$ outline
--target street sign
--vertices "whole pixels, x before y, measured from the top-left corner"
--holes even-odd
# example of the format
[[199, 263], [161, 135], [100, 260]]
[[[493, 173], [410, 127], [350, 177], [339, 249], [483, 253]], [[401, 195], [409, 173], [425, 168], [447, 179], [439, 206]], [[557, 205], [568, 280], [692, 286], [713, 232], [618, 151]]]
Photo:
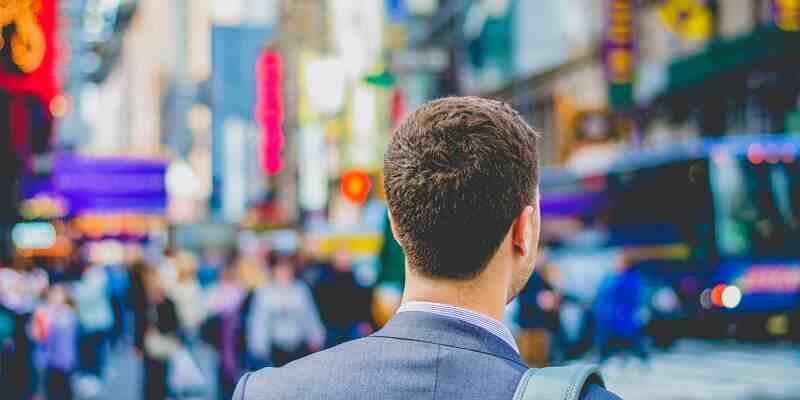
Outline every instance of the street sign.
[[712, 33], [712, 16], [710, 11], [704, 2], [697, 0], [668, 0], [658, 7], [658, 15], [662, 23], [672, 32], [687, 39], [698, 40], [706, 39]]
[[448, 64], [448, 55], [445, 49], [432, 47], [423, 49], [403, 49], [392, 54], [392, 71], [396, 73], [402, 73], [414, 71], [429, 71], [436, 72], [444, 70]]

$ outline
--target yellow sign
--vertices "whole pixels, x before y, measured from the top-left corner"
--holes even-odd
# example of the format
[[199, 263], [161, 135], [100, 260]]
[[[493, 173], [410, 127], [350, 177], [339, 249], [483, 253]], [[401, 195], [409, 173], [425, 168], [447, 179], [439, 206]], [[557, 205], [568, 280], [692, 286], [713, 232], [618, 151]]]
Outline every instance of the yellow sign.
[[[42, 0], [0, 0], [0, 28], [13, 23], [16, 28], [10, 40], [10, 48], [12, 60], [22, 72], [29, 73], [38, 68], [44, 59], [46, 48], [46, 41], [44, 33], [38, 22], [36, 15], [42, 10]], [[7, 40], [0, 35], [0, 49], [4, 48]]]
[[323, 257], [330, 257], [339, 249], [345, 248], [352, 253], [358, 255], [375, 255], [379, 253], [381, 248], [383, 237], [379, 234], [341, 234], [339, 235], [324, 236], [316, 238], [318, 242], [318, 247], [319, 255]]
[[781, 30], [789, 32], [800, 31], [800, 0], [774, 0], [773, 10], [775, 23]]
[[660, 5], [658, 11], [658, 15], [662, 23], [672, 32], [688, 39], [697, 40], [707, 39], [711, 35], [713, 25], [711, 12], [703, 2], [698, 0], [667, 0]]

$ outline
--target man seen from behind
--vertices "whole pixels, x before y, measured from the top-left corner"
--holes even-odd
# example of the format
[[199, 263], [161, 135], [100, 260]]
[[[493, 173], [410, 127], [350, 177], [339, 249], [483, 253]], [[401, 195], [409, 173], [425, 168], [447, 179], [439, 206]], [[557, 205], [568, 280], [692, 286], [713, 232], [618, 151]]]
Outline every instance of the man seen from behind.
[[[384, 159], [384, 184], [393, 234], [406, 255], [406, 280], [402, 305], [394, 317], [377, 333], [306, 357], [280, 368], [265, 369], [243, 376], [233, 398], [237, 400], [294, 399], [384, 399], [389, 400], [440, 399], [511, 400], [528, 367], [521, 357], [511, 332], [502, 322], [505, 306], [522, 290], [531, 275], [538, 250], [539, 226], [537, 134], [506, 103], [474, 97], [450, 97], [426, 103], [406, 118], [392, 137]], [[585, 400], [619, 399], [599, 385], [586, 384], [577, 398]]]

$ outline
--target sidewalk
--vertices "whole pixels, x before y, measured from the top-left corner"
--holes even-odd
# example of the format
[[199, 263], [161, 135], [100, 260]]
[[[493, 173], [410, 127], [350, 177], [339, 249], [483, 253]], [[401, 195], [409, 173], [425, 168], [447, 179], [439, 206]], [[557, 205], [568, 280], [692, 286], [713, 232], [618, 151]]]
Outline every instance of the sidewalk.
[[[108, 371], [106, 372], [107, 380], [102, 392], [98, 399], [131, 400], [142, 400], [141, 390], [142, 368], [141, 361], [135, 354], [131, 346], [121, 346], [111, 350]], [[209, 392], [205, 399], [214, 400], [217, 392], [216, 379], [217, 357], [213, 350], [207, 346], [200, 344], [195, 350], [195, 354], [207, 378], [209, 385]]]
[[647, 367], [633, 357], [627, 361], [615, 357], [602, 367], [608, 387], [626, 400], [697, 400], [702, 399], [725, 400], [779, 400], [800, 399], [800, 347], [783, 344], [745, 344], [730, 342], [717, 342], [689, 340], [678, 341], [672, 350], [653, 354]]

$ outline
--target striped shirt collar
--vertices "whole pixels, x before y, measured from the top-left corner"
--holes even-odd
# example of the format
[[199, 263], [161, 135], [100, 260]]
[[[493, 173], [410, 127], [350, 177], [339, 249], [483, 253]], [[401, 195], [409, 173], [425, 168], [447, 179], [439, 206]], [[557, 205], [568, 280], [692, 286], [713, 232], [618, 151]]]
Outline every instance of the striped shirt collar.
[[517, 344], [513, 335], [507, 326], [501, 322], [487, 316], [464, 308], [442, 303], [419, 301], [409, 301], [403, 303], [398, 310], [397, 313], [413, 311], [430, 313], [459, 320], [483, 329], [499, 338], [518, 353], [519, 351]]

